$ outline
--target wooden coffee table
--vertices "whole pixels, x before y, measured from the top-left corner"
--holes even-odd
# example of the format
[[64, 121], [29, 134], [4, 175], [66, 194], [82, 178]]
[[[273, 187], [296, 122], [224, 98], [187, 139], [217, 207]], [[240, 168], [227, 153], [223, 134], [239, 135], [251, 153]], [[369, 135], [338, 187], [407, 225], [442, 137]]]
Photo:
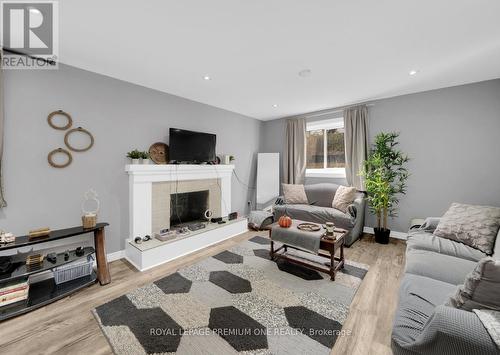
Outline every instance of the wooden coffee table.
[[305, 251], [290, 245], [284, 244], [276, 250], [274, 248], [274, 242], [272, 238], [272, 228], [276, 223], [269, 226], [265, 229], [269, 230], [270, 244], [270, 256], [273, 261], [278, 258], [312, 269], [329, 274], [332, 281], [334, 281], [337, 271], [344, 268], [344, 264], [345, 260], [344, 255], [344, 247], [345, 237], [348, 233], [348, 231], [343, 229], [335, 229], [335, 239], [327, 238], [323, 236], [320, 241], [320, 249], [317, 255], [323, 257], [328, 258], [330, 262], [324, 266], [318, 263], [309, 262], [291, 255], [287, 255], [287, 250], [290, 249]]

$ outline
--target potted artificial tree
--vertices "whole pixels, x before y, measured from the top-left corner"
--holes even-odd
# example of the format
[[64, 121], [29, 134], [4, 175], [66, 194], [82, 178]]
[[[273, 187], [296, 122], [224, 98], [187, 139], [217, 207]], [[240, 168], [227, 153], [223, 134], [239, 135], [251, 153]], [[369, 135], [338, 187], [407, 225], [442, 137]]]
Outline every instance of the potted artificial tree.
[[377, 225], [374, 229], [376, 243], [387, 244], [389, 241], [390, 230], [387, 226], [388, 216], [393, 217], [397, 216], [397, 206], [399, 202], [398, 195], [406, 193], [406, 182], [409, 175], [406, 165], [409, 159], [406, 155], [396, 148], [398, 144], [397, 140], [399, 133], [392, 132], [388, 133], [380, 133], [375, 137], [375, 141], [367, 159], [364, 163], [364, 167], [361, 173], [365, 180], [365, 186], [368, 197], [367, 198], [371, 212], [377, 216]]

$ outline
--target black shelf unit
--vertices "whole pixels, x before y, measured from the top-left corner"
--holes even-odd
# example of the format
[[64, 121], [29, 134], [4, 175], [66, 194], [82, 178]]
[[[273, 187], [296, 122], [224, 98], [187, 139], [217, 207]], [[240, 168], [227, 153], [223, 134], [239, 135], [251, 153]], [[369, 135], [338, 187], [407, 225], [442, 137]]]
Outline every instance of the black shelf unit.
[[84, 247], [84, 254], [80, 256], [77, 256], [75, 250], [70, 251], [68, 260], [64, 260], [64, 253], [58, 253], [56, 262], [52, 263], [45, 258], [39, 267], [33, 267], [27, 266], [25, 262], [18, 262], [13, 263], [13, 269], [6, 273], [0, 273], [0, 284], [8, 282], [20, 278], [26, 277], [30, 275], [46, 271], [78, 260], [78, 259], [87, 257], [95, 252], [94, 247]]
[[[40, 281], [29, 284], [28, 299], [4, 306], [0, 306], [0, 321], [8, 319], [31, 311], [49, 304], [97, 282], [98, 277], [95, 271], [92, 271], [91, 275], [83, 277], [57, 285], [53, 277]], [[77, 256], [75, 250], [70, 251], [70, 256], [68, 260], [64, 260], [64, 253], [57, 254], [57, 259], [56, 263], [50, 263], [45, 256], [43, 262], [38, 268], [29, 268], [24, 261], [14, 262], [10, 270], [4, 273], [0, 274], [0, 285], [19, 279], [26, 279], [31, 275], [46, 272], [56, 267], [64, 265], [82, 258], [86, 258], [97, 251], [92, 247], [85, 247], [83, 255]], [[92, 233], [103, 229], [109, 223], [99, 223], [93, 228], [85, 229], [82, 227], [76, 227], [52, 231], [49, 236], [33, 239], [31, 239], [27, 236], [16, 237], [16, 242], [0, 245], [0, 251], [19, 248], [41, 243], [68, 238], [83, 234]]]
[[93, 271], [91, 275], [83, 277], [57, 285], [55, 283], [54, 278], [47, 279], [30, 285], [28, 299], [23, 301], [0, 307], [0, 321], [2, 321], [28, 312], [46, 305], [62, 298], [70, 294], [95, 283], [97, 279], [97, 274]]

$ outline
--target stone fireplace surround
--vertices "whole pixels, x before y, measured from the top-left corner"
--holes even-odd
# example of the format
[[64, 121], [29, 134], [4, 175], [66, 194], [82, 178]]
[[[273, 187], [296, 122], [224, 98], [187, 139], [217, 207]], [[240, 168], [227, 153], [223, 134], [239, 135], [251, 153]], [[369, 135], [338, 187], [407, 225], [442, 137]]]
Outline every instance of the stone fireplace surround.
[[[234, 165], [168, 165], [127, 165], [125, 170], [129, 176], [129, 226], [130, 235], [126, 245], [126, 258], [137, 268], [142, 271], [229, 238], [247, 231], [247, 220], [243, 219], [212, 228], [196, 233], [191, 236], [168, 242], [160, 242], [156, 240], [149, 242], [145, 242], [139, 249], [133, 242], [135, 237], [149, 235], [153, 237], [159, 230], [170, 226], [170, 195], [174, 193], [208, 190], [209, 194], [208, 203], [214, 217], [227, 217], [231, 210], [231, 179]], [[147, 243], [152, 244], [148, 249]]]
[[204, 179], [177, 181], [172, 181], [152, 182], [152, 233], [158, 233], [160, 229], [170, 228], [171, 204], [171, 195], [208, 190], [208, 209], [213, 212], [213, 217], [222, 217], [221, 212], [221, 205], [223, 204], [220, 185], [220, 179]]

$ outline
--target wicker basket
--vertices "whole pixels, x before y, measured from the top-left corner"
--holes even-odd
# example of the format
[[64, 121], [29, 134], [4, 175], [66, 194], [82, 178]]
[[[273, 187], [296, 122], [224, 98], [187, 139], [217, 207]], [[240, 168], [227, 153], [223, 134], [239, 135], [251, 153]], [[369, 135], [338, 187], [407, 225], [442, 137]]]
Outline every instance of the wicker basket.
[[93, 268], [93, 263], [94, 259], [92, 255], [88, 255], [86, 260], [75, 261], [75, 262], [58, 267], [53, 269], [55, 283], [59, 284], [80, 278], [81, 277], [88, 276], [92, 274]]

